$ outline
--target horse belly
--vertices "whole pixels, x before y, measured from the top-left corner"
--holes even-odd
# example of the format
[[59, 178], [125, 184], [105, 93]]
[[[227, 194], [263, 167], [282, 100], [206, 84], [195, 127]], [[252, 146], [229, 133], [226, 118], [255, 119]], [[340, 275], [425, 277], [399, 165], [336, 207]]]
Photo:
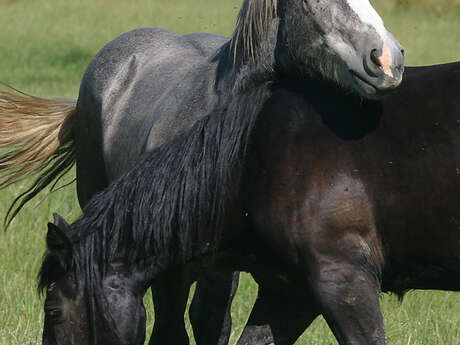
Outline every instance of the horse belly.
[[[417, 145], [392, 146], [391, 141], [387, 140], [388, 156], [378, 153], [380, 169], [376, 169], [378, 162], [367, 163], [367, 171], [363, 164], [362, 171], [367, 189], [371, 192], [377, 227], [385, 245], [387, 263], [397, 277], [391, 277], [386, 283], [390, 285], [406, 284], [402, 286], [388, 288], [399, 291], [411, 288], [430, 288], [454, 290], [458, 283], [452, 282], [452, 277], [460, 275], [460, 178], [458, 170], [460, 163], [460, 156], [455, 145], [435, 144], [420, 147], [419, 153], [407, 147], [417, 147]], [[417, 144], [422, 138], [411, 138]]]

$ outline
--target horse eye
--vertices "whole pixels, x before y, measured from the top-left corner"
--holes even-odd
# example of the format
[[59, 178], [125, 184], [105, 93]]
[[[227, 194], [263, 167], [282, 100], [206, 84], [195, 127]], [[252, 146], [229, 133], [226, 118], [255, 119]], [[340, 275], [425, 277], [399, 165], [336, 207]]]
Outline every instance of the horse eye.
[[45, 311], [46, 315], [51, 319], [54, 321], [58, 321], [62, 314], [62, 310], [58, 308], [52, 308], [54, 309], [49, 309]]
[[73, 289], [76, 289], [77, 283], [75, 277], [73, 275], [69, 275], [67, 278], [67, 283], [71, 285], [69, 286]]

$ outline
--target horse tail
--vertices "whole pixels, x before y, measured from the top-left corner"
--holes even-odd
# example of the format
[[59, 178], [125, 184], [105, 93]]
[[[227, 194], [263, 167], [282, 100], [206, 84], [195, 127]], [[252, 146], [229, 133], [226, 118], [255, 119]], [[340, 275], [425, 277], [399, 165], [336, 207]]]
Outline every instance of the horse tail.
[[13, 219], [27, 202], [54, 181], [52, 189], [64, 174], [70, 170], [75, 162], [75, 151], [73, 137], [73, 122], [77, 102], [73, 100], [53, 100], [36, 97], [20, 93], [0, 92], [0, 190], [20, 180], [39, 174], [35, 181], [29, 186], [27, 190], [18, 196], [10, 206], [4, 219], [4, 227], [8, 227]]

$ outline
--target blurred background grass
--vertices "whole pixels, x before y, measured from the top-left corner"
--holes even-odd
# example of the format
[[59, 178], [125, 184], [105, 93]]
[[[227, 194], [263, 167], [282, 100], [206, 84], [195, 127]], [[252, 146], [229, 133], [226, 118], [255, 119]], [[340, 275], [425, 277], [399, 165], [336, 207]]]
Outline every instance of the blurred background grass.
[[[129, 1], [113, 0], [0, 0], [0, 80], [28, 93], [45, 97], [77, 97], [80, 80], [89, 61], [105, 43], [121, 33], [137, 27], [148, 26], [162, 27], [181, 33], [204, 31], [230, 35], [242, 0], [142, 0]], [[42, 321], [42, 302], [35, 290], [35, 279], [43, 252], [46, 222], [51, 219], [53, 212], [58, 212], [69, 220], [75, 219], [80, 213], [73, 185], [53, 194], [38, 204], [33, 202], [15, 221], [8, 233], [0, 233], [0, 344], [40, 344]], [[376, 0], [372, 2], [383, 17], [387, 27], [394, 33], [405, 47], [408, 65], [425, 65], [460, 60], [460, 0]], [[388, 336], [388, 343], [392, 345], [428, 344], [460, 345], [460, 294], [441, 292], [411, 292], [400, 306], [394, 296], [383, 296], [382, 301]], [[232, 334], [232, 344], [237, 340], [256, 295], [256, 287], [248, 275], [244, 274], [238, 294], [232, 308], [235, 324]], [[297, 344], [337, 344], [323, 320], [319, 318]], [[4, 215], [11, 201], [24, 189], [26, 181], [8, 189], [0, 191], [0, 215]], [[151, 298], [147, 298], [149, 306], [149, 333], [152, 325]], [[70, 173], [69, 182], [74, 177]]]
[[384, 3], [386, 3], [393, 7], [399, 7], [405, 9], [416, 9], [421, 10], [427, 13], [433, 14], [439, 16], [444, 16], [448, 12], [459, 14], [460, 10], [460, 0], [389, 0]]

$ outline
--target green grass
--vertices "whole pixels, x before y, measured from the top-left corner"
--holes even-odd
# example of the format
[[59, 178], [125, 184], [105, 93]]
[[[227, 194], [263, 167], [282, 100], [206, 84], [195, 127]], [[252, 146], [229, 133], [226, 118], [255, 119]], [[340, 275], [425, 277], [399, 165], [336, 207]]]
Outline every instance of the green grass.
[[[81, 77], [92, 56], [108, 41], [124, 31], [140, 26], [157, 26], [180, 32], [206, 31], [230, 35], [241, 0], [148, 0], [126, 1], [116, 0], [80, 1], [56, 0], [0, 0], [0, 80], [32, 94], [47, 97], [76, 97]], [[51, 219], [53, 212], [58, 212], [70, 220], [75, 219], [80, 213], [73, 186], [53, 194], [38, 205], [33, 202], [15, 221], [7, 233], [0, 233], [0, 344], [39, 344], [43, 318], [42, 303], [35, 290], [35, 279], [43, 251], [46, 222]], [[408, 65], [423, 65], [460, 60], [460, 13], [457, 0], [430, 1], [425, 0], [395, 7], [395, 1], [375, 0], [376, 5], [390, 30], [398, 37], [405, 47]], [[460, 294], [437, 292], [411, 292], [401, 305], [394, 296], [382, 296], [382, 303], [387, 327], [388, 341], [390, 345], [460, 345]], [[233, 344], [240, 333], [256, 295], [256, 288], [249, 275], [243, 275], [241, 286], [232, 309], [235, 325], [231, 335]], [[337, 344], [322, 319], [318, 319], [297, 344]], [[4, 215], [12, 199], [25, 188], [23, 183], [0, 192], [0, 215]], [[150, 318], [152, 317], [150, 298], [147, 298]]]

